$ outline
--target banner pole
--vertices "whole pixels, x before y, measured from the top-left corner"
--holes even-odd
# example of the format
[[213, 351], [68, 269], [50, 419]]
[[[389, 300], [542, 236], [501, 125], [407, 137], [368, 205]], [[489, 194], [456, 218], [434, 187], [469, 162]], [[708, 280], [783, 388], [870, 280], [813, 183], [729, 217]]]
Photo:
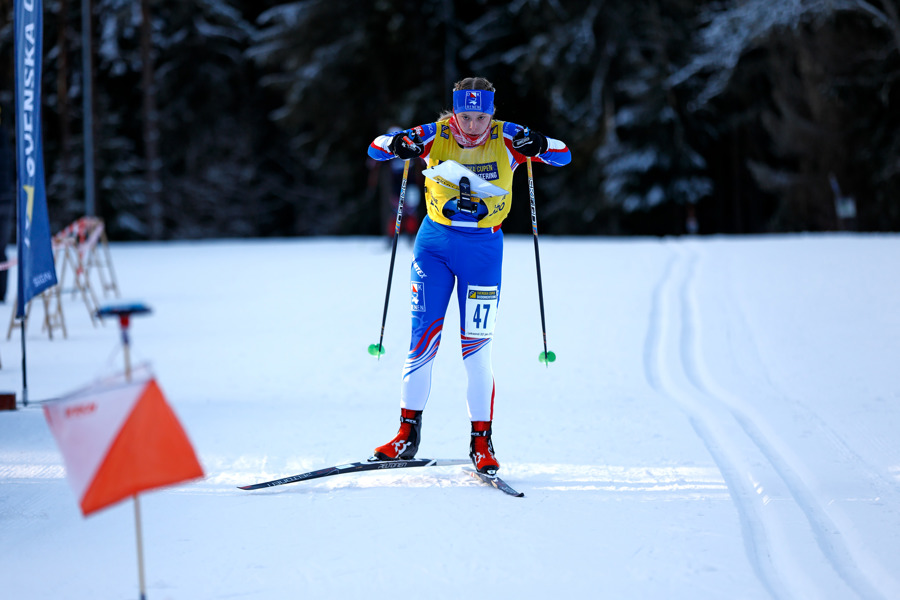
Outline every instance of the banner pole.
[[18, 284], [16, 315], [22, 326], [23, 404], [27, 405], [27, 382], [25, 370], [25, 325], [29, 300], [58, 283], [55, 269], [46, 194], [42, 139], [41, 100], [43, 28], [43, 0], [13, 0], [13, 14], [16, 164], [16, 180]]
[[25, 329], [26, 322], [24, 318], [20, 320], [21, 347], [22, 351], [22, 381], [23, 389], [22, 394], [23, 402], [23, 406], [28, 407], [28, 402], [27, 372], [26, 367], [27, 363], [26, 358], [26, 352]]

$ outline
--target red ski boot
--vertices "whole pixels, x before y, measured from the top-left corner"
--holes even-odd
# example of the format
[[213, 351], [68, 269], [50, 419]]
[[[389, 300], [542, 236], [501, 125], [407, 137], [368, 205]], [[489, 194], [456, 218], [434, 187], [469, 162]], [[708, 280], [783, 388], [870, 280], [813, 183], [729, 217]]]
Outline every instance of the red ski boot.
[[415, 411], [401, 408], [401, 424], [398, 433], [394, 439], [388, 443], [375, 449], [374, 455], [370, 460], [386, 461], [399, 460], [408, 460], [414, 458], [417, 452], [419, 444], [422, 415], [422, 411]]
[[499, 464], [495, 457], [491, 439], [491, 421], [472, 421], [472, 427], [470, 449], [470, 456], [477, 471], [491, 476], [496, 475], [499, 468]]

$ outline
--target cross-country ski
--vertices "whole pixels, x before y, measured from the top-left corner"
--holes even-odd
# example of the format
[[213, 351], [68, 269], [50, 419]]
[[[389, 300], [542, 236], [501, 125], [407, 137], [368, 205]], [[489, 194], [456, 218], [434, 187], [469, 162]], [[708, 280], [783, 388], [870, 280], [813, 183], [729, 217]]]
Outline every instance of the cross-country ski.
[[343, 464], [263, 482], [238, 487], [243, 490], [255, 490], [337, 475], [370, 471], [384, 471], [400, 469], [423, 467], [434, 467], [466, 464], [471, 461], [464, 459], [412, 459], [410, 460], [378, 461], [362, 461]]
[[497, 475], [489, 475], [469, 469], [466, 470], [472, 477], [481, 481], [509, 495], [516, 497], [524, 497], [524, 493], [518, 491], [513, 488]]

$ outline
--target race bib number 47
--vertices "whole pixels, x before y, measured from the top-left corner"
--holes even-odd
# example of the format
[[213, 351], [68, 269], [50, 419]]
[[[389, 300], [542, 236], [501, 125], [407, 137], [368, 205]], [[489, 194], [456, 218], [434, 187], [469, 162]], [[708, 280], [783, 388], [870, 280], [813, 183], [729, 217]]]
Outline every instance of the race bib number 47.
[[493, 335], [499, 298], [499, 291], [497, 286], [478, 286], [470, 285], [467, 290], [466, 297], [466, 309], [465, 336], [470, 337], [489, 337]]

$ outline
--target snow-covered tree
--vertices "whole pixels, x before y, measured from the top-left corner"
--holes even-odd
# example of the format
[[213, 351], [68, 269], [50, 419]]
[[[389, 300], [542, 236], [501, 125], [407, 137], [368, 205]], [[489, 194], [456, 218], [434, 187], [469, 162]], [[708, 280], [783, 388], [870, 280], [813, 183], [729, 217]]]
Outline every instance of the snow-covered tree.
[[299, 231], [311, 234], [331, 233], [346, 230], [360, 232], [376, 219], [372, 204], [363, 192], [366, 178], [366, 147], [371, 140], [392, 125], [411, 126], [433, 120], [443, 106], [442, 72], [446, 33], [444, 19], [447, 3], [423, 3], [410, 0], [383, 0], [376, 2], [358, 2], [351, 0], [307, 0], [276, 5], [258, 17], [258, 31], [247, 53], [265, 73], [259, 82], [279, 97], [281, 102], [268, 115], [291, 139], [291, 159], [304, 183], [295, 192], [301, 208]]
[[[462, 57], [478, 70], [506, 70], [516, 101], [499, 105], [512, 120], [533, 119], [532, 125], [564, 138], [573, 150], [572, 171], [540, 182], [539, 187], [550, 204], [544, 213], [560, 231], [620, 230], [614, 223], [616, 213], [637, 211], [664, 204], [692, 203], [707, 194], [711, 183], [705, 178], [703, 158], [692, 148], [682, 121], [680, 99], [673, 94], [667, 81], [672, 62], [678, 58], [686, 31], [681, 22], [691, 3], [646, 1], [625, 5], [590, 2], [514, 2], [487, 10], [464, 30], [467, 38]], [[664, 225], [665, 232], [680, 232], [683, 219]], [[520, 98], [534, 106], [515, 106]]]
[[[638, 0], [629, 4], [592, 0], [433, 0], [197, 0], [93, 0], [97, 205], [114, 237], [375, 233], [379, 214], [366, 195], [366, 144], [391, 125], [412, 125], [433, 120], [449, 103], [449, 85], [463, 76], [484, 75], [497, 85], [498, 118], [525, 124], [569, 143], [574, 159], [568, 168], [535, 171], [542, 230], [563, 233], [681, 232], [685, 207], [698, 207], [703, 232], [830, 228], [835, 220], [830, 180], [837, 181], [843, 194], [856, 196], [861, 228], [900, 229], [900, 99], [900, 27], [897, 0]], [[80, 5], [72, 0], [45, 0], [44, 133], [52, 220], [57, 228], [78, 216], [82, 206]], [[0, 1], [0, 78], [12, 82], [11, 0]], [[529, 231], [529, 211], [514, 209], [505, 226], [511, 232]], [[528, 198], [524, 180], [516, 178], [516, 197]], [[141, 51], [141, 25], [148, 23], [148, 45]], [[5, 110], [13, 95], [0, 91]], [[144, 86], [144, 65], [154, 67]]]
[[597, 158], [604, 174], [603, 191], [607, 202], [629, 213], [662, 209], [666, 205], [674, 205], [661, 213], [663, 222], [649, 224], [649, 232], [662, 233], [684, 232], [685, 209], [671, 210], [676, 206], [695, 205], [711, 193], [712, 183], [706, 171], [706, 161], [694, 147], [695, 140], [689, 135], [681, 100], [669, 84], [668, 77], [688, 32], [683, 28], [684, 9], [672, 13], [673, 7], [649, 2], [632, 16], [636, 21], [631, 31], [642, 31], [643, 37], [635, 43], [625, 42], [617, 58], [617, 77], [610, 100], [605, 143], [597, 151]]
[[[205, 0], [189, 3], [167, 0], [150, 4], [151, 36], [150, 55], [155, 71], [152, 81], [155, 102], [162, 192], [158, 195], [167, 236], [194, 237], [213, 230], [222, 235], [257, 235], [283, 227], [289, 177], [277, 163], [264, 168], [266, 161], [277, 160], [278, 152], [263, 148], [266, 135], [271, 134], [270, 143], [278, 136], [267, 124], [262, 106], [264, 99], [256, 89], [252, 67], [244, 54], [255, 28], [245, 20], [235, 1]], [[117, 0], [98, 0], [98, 70], [109, 93], [100, 97], [105, 104], [100, 114], [115, 115], [115, 120], [106, 122], [100, 139], [106, 159], [118, 166], [107, 168], [101, 189], [110, 196], [122, 228], [133, 228], [136, 235], [149, 235], [146, 205], [156, 192], [141, 179], [152, 165], [140, 160], [147, 132], [139, 129], [149, 115], [143, 110], [138, 93], [144, 89], [140, 35], [141, 16], [136, 2]]]
[[[705, 6], [700, 12], [691, 59], [672, 75], [669, 81], [678, 88], [691, 90], [690, 109], [714, 131], [713, 137], [747, 139], [756, 135], [750, 128], [766, 133], [768, 143], [763, 146], [742, 146], [733, 151], [760, 190], [779, 198], [770, 226], [776, 229], [817, 229], [837, 227], [833, 193], [829, 181], [834, 178], [844, 181], [844, 187], [861, 191], [875, 183], [874, 195], [883, 197], [887, 188], [896, 189], [896, 178], [889, 176], [879, 183], [860, 181], [859, 174], [870, 172], [872, 164], [891, 164], [898, 155], [897, 144], [878, 135], [897, 112], [888, 110], [887, 90], [895, 89], [900, 30], [896, 4], [890, 0], [788, 0], [774, 3], [763, 0], [737, 0]], [[891, 212], [890, 203], [878, 202], [878, 212]], [[872, 137], [882, 142], [873, 154]], [[855, 165], [862, 155], [867, 157], [867, 165]]]

